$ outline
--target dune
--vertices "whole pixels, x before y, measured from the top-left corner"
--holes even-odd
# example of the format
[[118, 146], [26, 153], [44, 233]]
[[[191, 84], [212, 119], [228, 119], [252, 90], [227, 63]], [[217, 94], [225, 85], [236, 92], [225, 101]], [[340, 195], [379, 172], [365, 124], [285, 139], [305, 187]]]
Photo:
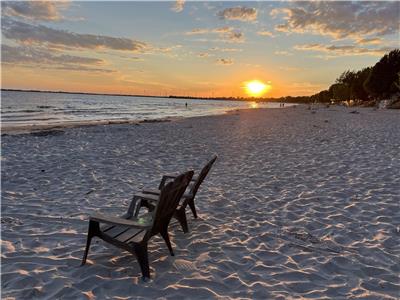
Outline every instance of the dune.
[[[400, 115], [397, 111], [357, 108], [357, 114], [343, 107], [319, 107], [312, 110], [299, 106], [295, 108], [243, 110], [224, 115], [183, 119], [160, 123], [120, 124], [62, 128], [62, 134], [31, 134], [7, 135], [2, 137], [2, 260], [2, 299], [312, 299], [398, 299], [400, 294], [400, 191]], [[87, 264], [80, 267], [85, 244], [88, 215], [97, 211], [113, 215], [124, 213], [133, 194], [145, 186], [156, 186], [164, 173], [201, 168], [214, 152], [220, 156], [196, 197], [199, 219], [194, 220], [189, 213], [190, 234], [184, 234], [175, 221], [169, 227], [176, 256], [170, 257], [162, 239], [154, 238], [149, 244], [152, 280], [142, 282], [138, 263], [132, 255], [97, 239], [93, 240]]]

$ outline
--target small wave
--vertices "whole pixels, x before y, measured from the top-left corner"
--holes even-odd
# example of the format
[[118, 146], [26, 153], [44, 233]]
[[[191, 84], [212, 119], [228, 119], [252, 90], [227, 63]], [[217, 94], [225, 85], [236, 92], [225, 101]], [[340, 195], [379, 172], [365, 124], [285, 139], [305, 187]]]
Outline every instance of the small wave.
[[45, 121], [60, 120], [57, 118], [30, 118], [32, 117], [26, 118], [22, 118], [14, 119], [11, 117], [6, 118], [2, 117], [3, 119], [3, 123], [28, 123], [34, 121]]
[[43, 105], [40, 105], [36, 106], [37, 108], [41, 109], [45, 109], [56, 108], [53, 106]]
[[12, 118], [19, 119], [28, 119], [28, 120], [32, 119], [32, 115], [26, 114], [17, 114], [3, 115], [2, 113], [2, 119], [14, 119]]
[[6, 114], [6, 113], [10, 114], [19, 113], [30, 113], [43, 112], [43, 110], [27, 109], [23, 110], [10, 110], [2, 111], [2, 114]]
[[78, 114], [83, 113], [90, 114], [103, 113], [106, 112], [102, 110], [86, 109], [72, 109], [74, 110], [68, 109], [57, 109], [56, 108], [55, 113], [60, 114]]

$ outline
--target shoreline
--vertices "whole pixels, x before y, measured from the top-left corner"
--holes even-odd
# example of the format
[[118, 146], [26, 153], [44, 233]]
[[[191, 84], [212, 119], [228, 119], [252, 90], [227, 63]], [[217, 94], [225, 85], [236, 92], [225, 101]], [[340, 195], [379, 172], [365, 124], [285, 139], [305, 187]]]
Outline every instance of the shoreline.
[[63, 123], [56, 124], [40, 125], [30, 125], [12, 126], [8, 126], [4, 127], [4, 122], [1, 123], [1, 136], [8, 135], [32, 134], [49, 131], [61, 131], [65, 129], [85, 127], [95, 126], [116, 125], [136, 125], [138, 126], [142, 124], [155, 123], [173, 122], [184, 119], [196, 118], [200, 117], [221, 116], [234, 113], [238, 111], [243, 111], [259, 109], [279, 109], [292, 108], [299, 105], [295, 104], [291, 104], [284, 108], [243, 108], [237, 109], [237, 108], [219, 113], [196, 116], [180, 117], [170, 117], [159, 119], [129, 120], [109, 120], [87, 121], [71, 121]]

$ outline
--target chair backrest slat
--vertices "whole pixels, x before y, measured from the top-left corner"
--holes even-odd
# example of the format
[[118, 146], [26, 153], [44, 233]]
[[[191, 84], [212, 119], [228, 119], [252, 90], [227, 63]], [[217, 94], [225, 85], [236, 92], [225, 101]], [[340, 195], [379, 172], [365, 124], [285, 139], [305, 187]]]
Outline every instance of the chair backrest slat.
[[217, 158], [217, 156], [214, 156], [203, 168], [199, 174], [196, 181], [194, 183], [190, 190], [190, 193], [192, 196], [194, 198], [200, 186], [209, 172], [212, 166], [215, 162]]
[[154, 216], [154, 220], [152, 230], [151, 230], [153, 235], [163, 227], [168, 225], [178, 205], [180, 200], [192, 178], [194, 173], [193, 171], [189, 171], [176, 177], [174, 181], [170, 182], [165, 186], [162, 189], [160, 194], [158, 203], [155, 209]]

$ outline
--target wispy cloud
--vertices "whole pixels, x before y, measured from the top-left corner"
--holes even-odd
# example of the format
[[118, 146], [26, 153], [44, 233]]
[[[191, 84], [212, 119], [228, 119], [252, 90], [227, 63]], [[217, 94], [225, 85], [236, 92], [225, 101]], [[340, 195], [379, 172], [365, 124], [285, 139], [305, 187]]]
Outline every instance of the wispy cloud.
[[176, 12], [180, 12], [183, 11], [185, 2], [185, 0], [176, 0], [172, 8], [171, 9]]
[[365, 48], [352, 45], [342, 45], [338, 46], [334, 45], [329, 45], [331, 46], [315, 43], [317, 44], [312, 44], [294, 45], [294, 49], [298, 50], [307, 51], [312, 51], [328, 53], [329, 55], [333, 56], [337, 55], [342, 56], [365, 55], [379, 56], [383, 55], [393, 49], [389, 47], [384, 47], [376, 49]]
[[221, 65], [228, 66], [233, 64], [234, 63], [233, 59], [229, 59], [222, 58], [218, 59], [217, 59], [216, 63], [217, 65]]
[[236, 43], [240, 43], [244, 42], [245, 38], [244, 34], [240, 31], [232, 27], [224, 26], [226, 27], [213, 28], [209, 29], [205, 28], [197, 28], [192, 30], [185, 33], [187, 35], [196, 35], [213, 34], [217, 34], [221, 37], [222, 41]]
[[198, 28], [192, 29], [192, 30], [185, 33], [187, 35], [199, 35], [213, 33], [221, 34], [233, 31], [235, 29], [231, 27], [225, 26], [226, 27], [212, 28], [211, 29], [205, 28]]
[[30, 44], [45, 45], [54, 47], [80, 49], [108, 49], [124, 51], [141, 52], [149, 51], [152, 47], [150, 45], [144, 42], [125, 38], [120, 38], [102, 35], [82, 34], [72, 32], [64, 30], [54, 29], [41, 25], [35, 25], [7, 18], [3, 18], [2, 27], [2, 33], [7, 38], [25, 44]]
[[211, 51], [227, 52], [242, 52], [243, 50], [244, 49], [236, 48], [224, 48], [214, 47], [209, 50]]
[[202, 52], [198, 54], [198, 57], [202, 58], [206, 58], [210, 56], [211, 56], [211, 54], [207, 52]]
[[347, 38], [358, 39], [368, 36], [381, 36], [395, 33], [399, 31], [400, 19], [399, 20], [400, 8], [400, 2], [394, 1], [377, 1], [373, 2], [367, 1], [314, 1], [310, 2], [294, 2], [291, 7], [282, 9], [275, 9], [270, 13], [274, 16], [282, 12], [285, 16], [286, 22], [277, 26], [275, 29], [284, 32], [311, 33], [330, 36], [339, 39]]
[[254, 8], [244, 7], [240, 6], [238, 7], [234, 7], [225, 9], [221, 11], [217, 14], [221, 19], [234, 20], [249, 22], [255, 21], [257, 18], [257, 10]]
[[2, 55], [2, 63], [27, 67], [35, 67], [56, 69], [75, 70], [110, 73], [115, 71], [98, 67], [105, 65], [105, 61], [101, 59], [86, 57], [63, 54], [59, 55], [56, 55], [46, 49], [21, 46], [15, 47], [3, 44], [1, 45]]
[[274, 53], [275, 55], [288, 56], [292, 56], [293, 54], [293, 53], [286, 51], [275, 51]]
[[360, 44], [364, 45], [365, 44], [371, 44], [375, 45], [382, 44], [383, 42], [381, 38], [363, 38], [365, 39], [361, 39], [357, 40], [357, 43]]
[[63, 65], [59, 66], [47, 66], [42, 68], [51, 69], [55, 69], [72, 71], [81, 72], [101, 73], [114, 73], [117, 71], [113, 70], [100, 68], [96, 68], [84, 66], [70, 65]]
[[274, 35], [271, 31], [265, 30], [260, 30], [262, 31], [258, 31], [257, 34], [261, 36], [275, 37], [274, 36]]
[[229, 42], [236, 43], [243, 43], [245, 39], [244, 34], [242, 32], [238, 31], [232, 31], [225, 35], [225, 40]]
[[52, 21], [63, 19], [62, 18], [59, 11], [66, 8], [70, 5], [68, 1], [2, 1], [1, 4], [2, 10], [2, 14], [4, 15], [20, 17], [33, 20]]

